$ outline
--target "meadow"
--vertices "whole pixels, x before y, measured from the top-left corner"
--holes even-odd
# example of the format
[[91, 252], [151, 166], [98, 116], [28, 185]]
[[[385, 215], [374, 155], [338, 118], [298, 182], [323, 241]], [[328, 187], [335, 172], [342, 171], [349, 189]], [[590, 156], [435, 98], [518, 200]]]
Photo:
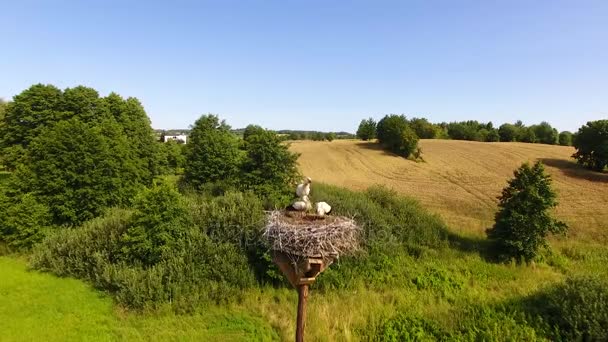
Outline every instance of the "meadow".
[[[553, 340], [567, 337], [571, 327], [557, 318], [566, 317], [575, 322], [603, 322], [560, 311], [559, 305], [548, 308], [549, 313], [534, 311], [567, 296], [561, 285], [569, 279], [591, 276], [608, 279], [608, 254], [602, 217], [608, 193], [603, 175], [589, 173], [569, 163], [570, 148], [540, 145], [472, 143], [468, 142], [423, 140], [425, 163], [417, 163], [393, 156], [367, 143], [354, 141], [312, 142], [294, 142], [291, 149], [300, 153], [301, 171], [315, 180], [312, 195], [314, 200], [325, 200], [335, 205], [336, 214], [354, 215], [369, 229], [388, 229], [388, 241], [376, 236], [361, 257], [342, 259], [323, 274], [312, 288], [309, 302], [306, 335], [309, 341], [410, 340], [457, 340], [470, 341]], [[196, 340], [246, 341], [293, 340], [297, 293], [284, 284], [265, 284], [243, 289], [237, 299], [219, 304], [203, 303], [186, 313], [176, 313], [171, 303], [153, 308], [139, 310], [127, 308], [105, 291], [94, 288], [90, 282], [30, 270], [32, 259], [14, 256], [0, 258], [0, 328], [2, 341], [39, 340], [139, 341]], [[519, 162], [541, 158], [546, 160], [562, 203], [556, 214], [572, 225], [571, 235], [552, 239], [552, 250], [530, 265], [496, 263], [488, 258], [483, 228], [491, 224], [496, 197]], [[51, 260], [62, 260], [52, 246], [61, 245], [61, 238], [44, 242], [34, 253], [34, 265], [45, 255]], [[74, 265], [94, 261], [97, 250], [74, 252]], [[74, 247], [91, 248], [86, 241], [78, 242], [77, 235], [63, 234]], [[394, 188], [397, 194], [378, 188], [366, 189], [377, 182]], [[41, 267], [57, 274], [69, 268]], [[576, 287], [576, 291], [588, 291], [592, 301], [596, 290]], [[586, 218], [579, 210], [598, 210]], [[605, 308], [597, 308], [598, 315], [605, 315]], [[573, 198], [565, 200], [564, 193], [569, 191]]]
[[513, 175], [513, 171], [524, 162], [542, 160], [552, 178], [560, 203], [556, 210], [556, 216], [571, 225], [570, 237], [579, 241], [608, 243], [608, 186], [608, 174], [600, 174], [579, 167], [571, 157], [575, 151], [573, 147], [520, 143], [489, 143], [449, 140], [420, 140], [425, 162], [415, 163], [387, 152], [374, 143], [355, 140], [338, 140], [331, 142], [297, 141], [291, 143], [291, 150], [301, 154], [299, 161], [302, 172], [317, 181], [336, 185], [355, 190], [361, 190], [375, 184], [383, 184], [403, 194], [419, 200], [425, 207], [440, 215], [455, 232], [482, 237], [486, 228], [492, 226], [498, 197], [506, 183]]

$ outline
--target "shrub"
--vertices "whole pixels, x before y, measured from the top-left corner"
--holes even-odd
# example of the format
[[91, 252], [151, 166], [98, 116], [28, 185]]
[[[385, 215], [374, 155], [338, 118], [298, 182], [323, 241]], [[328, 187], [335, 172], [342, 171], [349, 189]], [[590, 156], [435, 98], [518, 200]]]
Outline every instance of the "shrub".
[[410, 255], [421, 256], [426, 249], [443, 248], [448, 245], [447, 226], [436, 216], [428, 213], [414, 200], [399, 196], [395, 192], [379, 186], [372, 187], [364, 192], [356, 192], [325, 184], [315, 183], [313, 197], [315, 201], [326, 201], [332, 205], [334, 214], [354, 217], [357, 222], [363, 229], [363, 244], [364, 252], [357, 256], [341, 258], [339, 265], [329, 267], [315, 285], [321, 288], [345, 288], [354, 286], [363, 280], [367, 286], [381, 288], [395, 286], [403, 286], [403, 283], [411, 280], [403, 269], [412, 261]]
[[538, 315], [553, 328], [546, 331], [553, 340], [580, 341], [603, 341], [608, 340], [608, 282], [596, 276], [587, 276], [567, 279], [565, 283], [551, 288], [531, 297], [528, 301], [530, 315]]
[[356, 134], [358, 138], [365, 141], [370, 140], [376, 138], [376, 123], [374, 119], [372, 118], [368, 118], [370, 119], [366, 119], [362, 120], [359, 126]]
[[173, 188], [167, 185], [162, 185], [149, 190], [145, 190], [139, 194], [135, 201], [134, 206], [135, 211], [125, 232], [121, 238], [121, 256], [126, 260], [130, 261], [137, 260], [145, 266], [151, 266], [164, 259], [166, 254], [184, 250], [185, 240], [192, 223], [184, 198]]
[[407, 158], [415, 151], [418, 143], [418, 137], [408, 124], [407, 119], [402, 115], [387, 115], [377, 123], [377, 135], [379, 143], [385, 148], [392, 152]]
[[32, 194], [26, 194], [9, 197], [0, 188], [0, 239], [6, 242], [9, 247], [17, 249], [27, 249], [41, 241], [48, 229], [48, 225], [50, 221], [50, 216], [48, 207], [38, 202]]
[[500, 210], [496, 215], [494, 226], [487, 231], [488, 236], [496, 245], [496, 251], [503, 260], [513, 258], [529, 261], [535, 257], [541, 247], [547, 247], [546, 236], [550, 233], [564, 233], [568, 227], [562, 222], [555, 220], [548, 211], [557, 205], [556, 195], [551, 186], [551, 179], [544, 171], [543, 163], [537, 162], [533, 167], [526, 163], [514, 172], [514, 178], [508, 182], [508, 186], [503, 189], [499, 205]]
[[[253, 286], [255, 279], [247, 255], [231, 243], [212, 241], [198, 226], [192, 225], [183, 226], [182, 205], [171, 201], [173, 194], [165, 195], [158, 189], [146, 192], [135, 212], [113, 209], [105, 216], [87, 222], [79, 229], [64, 229], [44, 240], [35, 250], [31, 263], [37, 269], [49, 271], [62, 276], [72, 276], [88, 280], [97, 287], [112, 293], [120, 304], [135, 308], [155, 307], [164, 303], [171, 303], [176, 312], [190, 311], [207, 302], [226, 302], [238, 299], [243, 288]], [[144, 227], [159, 221], [166, 229], [154, 228], [152, 232], [133, 234], [133, 227]], [[125, 237], [131, 238], [134, 235], [144, 248], [124, 248]], [[146, 259], [151, 255], [157, 255], [157, 259]], [[180, 234], [171, 234], [179, 227]]]
[[577, 151], [573, 156], [578, 162], [580, 164], [589, 169], [596, 171], [603, 171], [608, 164], [608, 120], [598, 120], [589, 122], [580, 128], [577, 133], [573, 143]]

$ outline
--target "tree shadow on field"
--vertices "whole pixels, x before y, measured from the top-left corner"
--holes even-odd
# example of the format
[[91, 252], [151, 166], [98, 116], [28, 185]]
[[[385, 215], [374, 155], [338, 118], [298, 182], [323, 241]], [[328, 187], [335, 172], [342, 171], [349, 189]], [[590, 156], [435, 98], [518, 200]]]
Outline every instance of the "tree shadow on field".
[[493, 253], [492, 242], [484, 237], [465, 236], [449, 231], [447, 233], [447, 237], [450, 247], [459, 251], [466, 253], [472, 253], [477, 254], [487, 262], [496, 262], [497, 260], [496, 255]]
[[563, 174], [569, 177], [587, 180], [589, 181], [596, 182], [608, 183], [608, 173], [604, 172], [595, 172], [584, 168], [573, 161], [561, 159], [545, 158], [541, 158], [540, 161], [547, 166], [559, 169]]
[[403, 157], [396, 154], [385, 149], [377, 142], [369, 141], [363, 141], [361, 142], [357, 142], [356, 144], [358, 147], [367, 149], [381, 152], [385, 155], [403, 158]]

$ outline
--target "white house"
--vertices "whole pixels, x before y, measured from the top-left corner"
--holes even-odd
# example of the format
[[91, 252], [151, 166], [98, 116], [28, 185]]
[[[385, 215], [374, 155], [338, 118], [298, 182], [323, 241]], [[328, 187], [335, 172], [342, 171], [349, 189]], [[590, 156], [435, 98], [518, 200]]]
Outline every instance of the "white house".
[[163, 142], [167, 142], [170, 140], [183, 141], [184, 144], [187, 143], [187, 135], [165, 135], [164, 138]]

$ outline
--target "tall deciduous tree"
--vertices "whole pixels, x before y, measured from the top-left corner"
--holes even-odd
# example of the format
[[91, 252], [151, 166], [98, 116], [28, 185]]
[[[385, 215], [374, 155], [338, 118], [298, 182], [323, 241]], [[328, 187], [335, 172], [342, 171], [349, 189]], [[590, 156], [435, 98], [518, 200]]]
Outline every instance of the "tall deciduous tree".
[[215, 115], [208, 114], [200, 117], [195, 123], [192, 128], [186, 148], [185, 180], [194, 187], [199, 188], [206, 183], [215, 183], [234, 184], [238, 176], [241, 157], [241, 152], [238, 147], [238, 140], [230, 131], [230, 127]]
[[541, 248], [547, 246], [546, 238], [549, 233], [557, 234], [564, 233], [567, 229], [566, 224], [551, 217], [550, 210], [557, 205], [556, 194], [552, 188], [550, 177], [545, 173], [542, 163], [538, 162], [532, 166], [526, 162], [514, 174], [514, 178], [510, 180], [507, 187], [503, 189], [499, 205], [500, 209], [495, 218], [495, 225], [487, 231], [488, 238], [494, 242], [500, 258], [506, 260], [513, 258], [520, 260], [530, 261], [536, 256]]
[[30, 144], [27, 151], [26, 162], [17, 169], [13, 186], [23, 193], [33, 193], [41, 203], [48, 205], [55, 224], [78, 224], [101, 214], [106, 207], [122, 205], [128, 203], [137, 190], [137, 175], [133, 161], [130, 157], [127, 138], [113, 119], [108, 119], [96, 125], [87, 124], [76, 118], [59, 122], [53, 126], [45, 129]]

